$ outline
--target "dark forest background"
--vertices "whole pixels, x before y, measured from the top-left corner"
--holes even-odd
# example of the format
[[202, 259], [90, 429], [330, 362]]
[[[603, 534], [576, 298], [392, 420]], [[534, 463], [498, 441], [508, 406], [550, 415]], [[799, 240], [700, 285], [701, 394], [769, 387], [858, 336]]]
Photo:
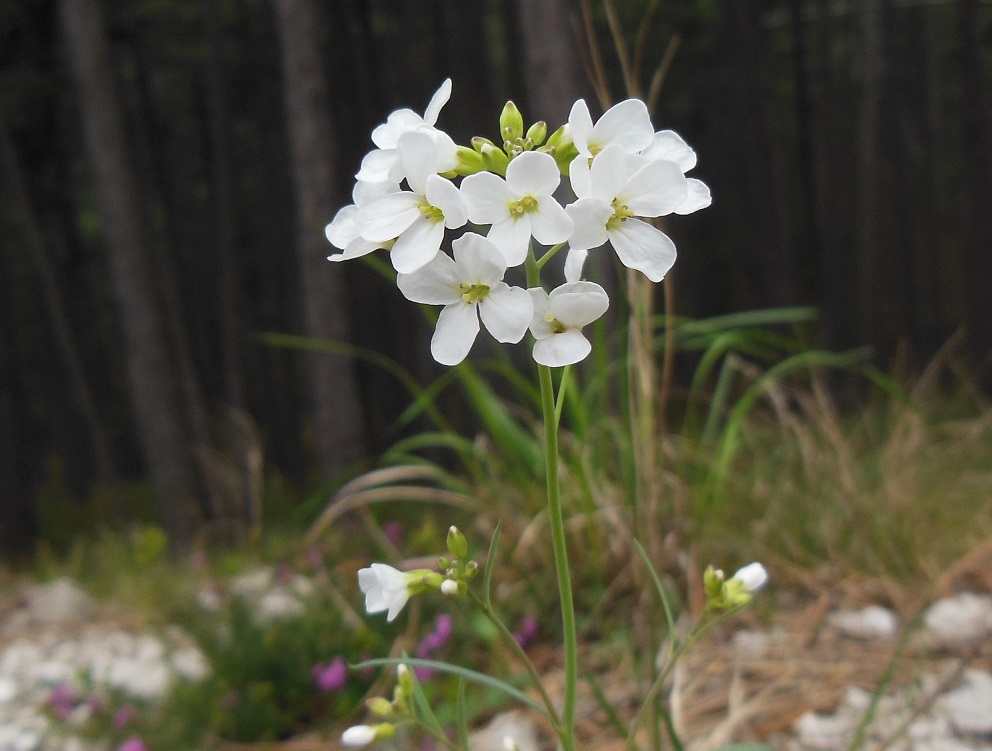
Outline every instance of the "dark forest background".
[[[257, 523], [261, 477], [278, 476], [299, 490], [323, 484], [395, 439], [387, 429], [409, 398], [382, 370], [344, 357], [309, 355], [260, 342], [258, 332], [286, 332], [343, 341], [385, 352], [427, 381], [438, 374], [426, 357], [428, 333], [396, 290], [364, 264], [329, 265], [323, 227], [345, 202], [373, 127], [399, 106], [421, 112], [442, 79], [452, 77], [455, 91], [438, 124], [462, 144], [473, 135], [495, 136], [499, 107], [512, 97], [530, 122], [543, 118], [555, 129], [578, 95], [596, 103], [585, 73], [577, 0], [0, 0], [0, 552], [23, 553], [75, 503], [120, 515], [141, 496], [175, 541], [189, 542], [210, 522]], [[834, 348], [871, 344], [882, 367], [919, 368], [957, 331], [975, 383], [988, 385], [992, 361], [992, 4], [984, 0], [615, 0], [631, 42], [648, 5], [656, 11], [645, 48], [645, 70], [654, 69], [676, 34], [681, 42], [652, 119], [657, 128], [675, 128], [700, 154], [694, 173], [713, 189], [713, 207], [668, 225], [681, 252], [675, 275], [678, 313], [700, 317], [770, 306], [815, 305], [822, 313], [817, 343]], [[613, 55], [605, 54], [607, 74], [621, 97], [622, 75]], [[597, 32], [608, 49], [609, 35], [602, 7], [592, 2]]]

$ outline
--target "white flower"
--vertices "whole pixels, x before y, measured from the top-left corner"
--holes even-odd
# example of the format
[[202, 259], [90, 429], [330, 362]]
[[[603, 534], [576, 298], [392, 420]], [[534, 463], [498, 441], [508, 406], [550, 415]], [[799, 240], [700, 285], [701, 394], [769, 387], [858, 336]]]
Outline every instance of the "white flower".
[[399, 136], [398, 151], [411, 190], [391, 193], [359, 207], [355, 220], [362, 240], [380, 244], [396, 239], [390, 250], [390, 259], [398, 273], [410, 273], [423, 266], [436, 256], [443, 238], [445, 228], [455, 229], [464, 225], [468, 219], [460, 192], [451, 182], [438, 175], [438, 151], [434, 140], [426, 133], [414, 131]]
[[446, 79], [432, 97], [423, 117], [406, 108], [395, 111], [389, 115], [387, 121], [373, 129], [372, 140], [378, 148], [368, 153], [363, 159], [360, 170], [356, 177], [360, 181], [377, 182], [390, 181], [398, 183], [407, 176], [397, 151], [400, 138], [406, 133], [417, 131], [426, 133], [434, 140], [440, 155], [438, 172], [453, 170], [457, 164], [456, 146], [449, 136], [435, 127], [440, 112], [451, 96], [451, 79]]
[[654, 131], [647, 108], [643, 101], [636, 99], [629, 99], [618, 103], [610, 108], [594, 125], [588, 107], [582, 98], [574, 103], [568, 118], [569, 130], [573, 142], [581, 157], [592, 158], [612, 143], [619, 145], [626, 151], [636, 153], [649, 146], [654, 136]]
[[762, 588], [768, 581], [768, 573], [761, 563], [757, 562], [753, 562], [743, 567], [736, 572], [731, 579], [738, 581], [746, 592], [752, 594]]
[[547, 154], [538, 152], [525, 152], [513, 159], [507, 167], [505, 180], [490, 172], [482, 172], [468, 176], [462, 181], [461, 192], [466, 205], [469, 220], [475, 223], [492, 225], [487, 237], [502, 251], [509, 266], [518, 266], [526, 260], [531, 236], [544, 246], [565, 242], [571, 234], [573, 223], [562, 207], [552, 196], [560, 182], [560, 173], [554, 158]]
[[[676, 132], [669, 130], [656, 132], [651, 143], [640, 155], [653, 161], [664, 160], [675, 162], [684, 175], [696, 165], [696, 154]], [[688, 214], [709, 206], [712, 200], [709, 188], [700, 180], [693, 178], [687, 178], [687, 199], [672, 212], [681, 215]]]
[[576, 282], [581, 280], [583, 267], [588, 255], [588, 250], [584, 249], [570, 249], [566, 257], [563, 270], [565, 278], [567, 282]]
[[624, 265], [642, 272], [653, 282], [661, 281], [674, 263], [676, 256], [674, 243], [661, 231], [636, 217], [657, 217], [671, 213], [685, 201], [687, 196], [686, 179], [676, 163], [665, 160], [651, 161], [635, 155], [626, 154], [618, 144], [605, 147], [593, 161], [588, 185], [573, 185], [579, 200], [565, 208], [575, 225], [569, 247], [576, 249], [596, 248], [609, 241]]
[[373, 742], [376, 738], [376, 730], [373, 726], [367, 725], [357, 725], [347, 728], [343, 733], [341, 739], [342, 744], [348, 747], [363, 747]]
[[533, 357], [539, 364], [554, 367], [572, 364], [583, 360], [591, 350], [591, 344], [581, 332], [582, 328], [599, 318], [608, 309], [609, 299], [604, 289], [594, 282], [582, 281], [571, 281], [551, 291], [550, 295], [540, 288], [532, 288], [527, 290], [533, 300], [534, 312], [530, 326], [531, 332], [537, 341], [534, 346]]
[[445, 306], [441, 312], [431, 344], [432, 356], [441, 364], [454, 365], [462, 361], [468, 353], [478, 333], [480, 317], [491, 334], [500, 342], [519, 342], [526, 331], [533, 309], [530, 297], [525, 290], [507, 285], [502, 280], [507, 267], [503, 255], [495, 245], [480, 235], [469, 233], [452, 242], [454, 260], [441, 252], [416, 272], [398, 275], [397, 284], [403, 295], [413, 302]]
[[386, 564], [372, 563], [370, 567], [361, 569], [358, 573], [359, 586], [366, 598], [365, 603], [366, 611], [371, 614], [387, 611], [387, 622], [393, 621], [405, 605], [411, 594], [409, 575]]
[[381, 242], [371, 242], [361, 237], [358, 218], [359, 207], [383, 196], [400, 191], [397, 184], [388, 182], [376, 183], [357, 182], [353, 190], [353, 204], [341, 208], [325, 229], [325, 234], [330, 243], [344, 252], [330, 255], [327, 260], [338, 262], [363, 256], [387, 245]]
[[654, 131], [646, 105], [641, 100], [631, 99], [620, 102], [609, 109], [594, 125], [588, 107], [582, 98], [574, 103], [569, 115], [568, 122], [569, 133], [579, 155], [571, 162], [569, 169], [570, 180], [576, 195], [583, 195], [588, 189], [590, 162], [602, 151], [610, 145], [616, 145], [626, 152], [635, 154], [650, 146], [654, 137]]

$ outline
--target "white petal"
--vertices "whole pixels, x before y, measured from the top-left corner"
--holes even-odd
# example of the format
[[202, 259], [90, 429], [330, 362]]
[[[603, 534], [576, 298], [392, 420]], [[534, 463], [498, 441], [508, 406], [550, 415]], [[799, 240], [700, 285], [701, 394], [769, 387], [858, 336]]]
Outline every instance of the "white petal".
[[619, 197], [628, 208], [637, 216], [654, 217], [671, 213], [683, 203], [687, 196], [687, 181], [678, 166], [673, 162], [663, 161], [651, 162], [634, 174], [624, 186]]
[[456, 303], [461, 301], [459, 286], [460, 280], [455, 262], [444, 253], [439, 252], [426, 264], [410, 274], [397, 274], [397, 285], [402, 294], [410, 301], [424, 304], [447, 305]]
[[754, 593], [763, 587], [768, 581], [768, 573], [762, 564], [758, 562], [753, 562], [741, 568], [733, 575], [732, 579], [739, 581], [747, 592]]
[[390, 180], [390, 172], [398, 162], [398, 155], [395, 149], [377, 149], [366, 154], [362, 161], [360, 169], [356, 176], [357, 181], [364, 182], [378, 183]]
[[380, 149], [396, 149], [400, 136], [415, 129], [424, 123], [424, 119], [411, 110], [405, 108], [393, 112], [388, 117], [387, 122], [376, 127], [372, 133], [372, 140]]
[[543, 288], [537, 287], [535, 288], [529, 288], [527, 291], [531, 298], [533, 305], [533, 314], [529, 327], [533, 336], [538, 340], [546, 338], [555, 334], [550, 321], [544, 317], [550, 311], [549, 302], [549, 295]]
[[325, 235], [330, 243], [339, 249], [345, 249], [350, 242], [359, 236], [357, 220], [357, 206], [349, 205], [341, 208], [330, 223], [325, 228]]
[[560, 183], [560, 172], [554, 158], [544, 152], [523, 152], [509, 163], [506, 173], [506, 182], [513, 194], [518, 198], [530, 195], [549, 194], [554, 193]]
[[569, 164], [569, 178], [572, 189], [575, 195], [579, 198], [592, 196], [592, 187], [590, 171], [591, 159], [583, 155], [579, 155]]
[[569, 130], [574, 144], [580, 155], [591, 156], [588, 147], [588, 140], [593, 130], [593, 122], [587, 105], [583, 99], [579, 99], [572, 106], [568, 119]]
[[460, 302], [446, 307], [440, 313], [436, 329], [431, 342], [431, 352], [435, 360], [441, 364], [452, 366], [458, 364], [467, 356], [479, 331], [479, 320], [475, 305]]
[[571, 248], [567, 254], [564, 266], [564, 275], [567, 282], [577, 282], [581, 280], [583, 266], [588, 255], [588, 250], [583, 249], [581, 250]]
[[387, 180], [374, 182], [372, 181], [358, 180], [355, 185], [352, 192], [353, 204], [360, 206], [366, 204], [376, 199], [392, 193], [399, 192], [399, 186], [397, 182]]
[[569, 328], [580, 328], [593, 322], [605, 313], [609, 305], [608, 295], [600, 285], [586, 281], [566, 283], [552, 291], [549, 296], [549, 310], [556, 319]]
[[493, 224], [510, 217], [509, 210], [509, 205], [515, 198], [505, 181], [495, 174], [488, 172], [480, 172], [464, 178], [461, 184], [461, 191], [463, 199], [467, 208], [469, 220], [477, 224]]
[[403, 608], [410, 597], [409, 589], [405, 588], [400, 592], [395, 592], [390, 596], [386, 621], [388, 622], [393, 621]]
[[692, 213], [700, 209], [708, 207], [712, 202], [710, 190], [702, 181], [692, 178], [688, 178], [687, 182], [688, 194], [685, 200], [674, 211], [675, 214], [684, 215]]
[[591, 345], [579, 330], [570, 329], [537, 341], [534, 346], [533, 357], [537, 363], [551, 367], [558, 367], [576, 363], [584, 359], [591, 352]]
[[425, 195], [427, 178], [437, 173], [437, 163], [438, 159], [437, 148], [433, 138], [427, 133], [423, 131], [413, 131], [404, 134], [400, 137], [397, 148], [405, 176], [412, 190], [419, 195]]
[[475, 233], [467, 233], [451, 243], [459, 282], [470, 284], [483, 284], [491, 286], [501, 281], [507, 268], [501, 251], [490, 240]]
[[518, 266], [525, 262], [528, 254], [532, 227], [528, 214], [518, 218], [508, 218], [498, 223], [492, 225], [487, 238], [498, 247], [502, 254], [508, 267]]
[[671, 130], [664, 130], [654, 134], [651, 144], [641, 152], [642, 156], [655, 160], [668, 160], [676, 163], [684, 174], [696, 165], [697, 158], [695, 153], [678, 134]]
[[431, 175], [427, 178], [426, 187], [426, 199], [431, 205], [441, 209], [444, 219], [444, 225], [450, 229], [456, 229], [463, 226], [467, 220], [466, 209], [459, 189], [450, 181], [437, 175]]
[[596, 248], [604, 244], [608, 239], [606, 224], [614, 213], [612, 208], [608, 203], [596, 198], [583, 198], [566, 207], [567, 214], [573, 220], [574, 226], [569, 242], [571, 248], [577, 250]]
[[424, 132], [429, 133], [433, 139], [437, 148], [437, 171], [441, 173], [455, 170], [459, 163], [457, 151], [457, 146], [451, 137], [446, 133], [435, 128], [428, 129], [424, 128]]
[[434, 126], [436, 123], [441, 110], [450, 99], [452, 88], [452, 82], [449, 77], [441, 85], [432, 97], [425, 111], [423, 119], [428, 125]]
[[354, 259], [368, 254], [385, 246], [381, 245], [383, 244], [370, 242], [359, 237], [352, 240], [346, 247], [342, 253], [327, 256], [327, 260], [337, 262]]
[[598, 120], [589, 139], [591, 144], [595, 144], [602, 148], [610, 144], [619, 144], [626, 151], [636, 153], [647, 147], [654, 139], [654, 130], [647, 107], [643, 101], [636, 99], [628, 99], [613, 106]]
[[341, 741], [344, 746], [351, 747], [362, 747], [372, 743], [375, 739], [375, 729], [368, 725], [358, 725], [347, 728], [342, 734]]
[[536, 210], [528, 214], [531, 226], [531, 233], [538, 242], [544, 245], [553, 245], [567, 241], [571, 235], [574, 228], [574, 223], [565, 210], [551, 195], [537, 195], [538, 205]]
[[651, 225], [638, 219], [630, 218], [615, 229], [608, 230], [609, 239], [622, 263], [629, 268], [639, 270], [653, 282], [661, 281], [676, 261], [676, 252], [674, 244], [667, 235]]
[[590, 169], [590, 191], [589, 195], [610, 202], [618, 195], [631, 176], [627, 156], [620, 145], [611, 145], [606, 148], [594, 159]]
[[491, 287], [489, 295], [479, 303], [479, 315], [490, 334], [500, 342], [509, 343], [519, 342], [527, 330], [533, 316], [533, 303], [527, 291], [517, 287], [510, 287], [502, 281]]
[[420, 198], [411, 192], [403, 191], [384, 196], [360, 207], [356, 219], [358, 231], [364, 239], [374, 242], [384, 242], [395, 238], [407, 230], [422, 215], [419, 209]]
[[444, 223], [431, 221], [420, 215], [403, 234], [399, 236], [390, 251], [390, 259], [395, 270], [402, 274], [409, 274], [424, 266], [437, 255], [444, 235]]

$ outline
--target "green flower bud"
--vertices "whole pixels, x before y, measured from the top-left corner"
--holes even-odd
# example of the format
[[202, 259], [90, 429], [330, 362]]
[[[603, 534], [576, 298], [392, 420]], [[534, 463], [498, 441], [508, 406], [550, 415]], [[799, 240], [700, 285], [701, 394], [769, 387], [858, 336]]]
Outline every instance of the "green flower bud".
[[366, 705], [369, 711], [376, 716], [384, 718], [390, 717], [395, 714], [394, 704], [384, 697], [374, 697], [367, 700]]
[[451, 526], [448, 531], [446, 543], [449, 552], [457, 559], [464, 559], [468, 553], [467, 541], [465, 537], [455, 526]]
[[708, 601], [713, 602], [721, 600], [724, 586], [724, 574], [722, 570], [715, 569], [711, 564], [704, 572], [703, 577], [705, 593]]
[[541, 145], [544, 141], [547, 135], [547, 124], [543, 121], [539, 121], [531, 125], [526, 134], [526, 138], [530, 143], [532, 147]]
[[547, 140], [547, 146], [556, 148], [565, 143], [571, 143], [571, 138], [567, 134], [567, 125], [561, 125]]
[[496, 145], [491, 140], [483, 137], [476, 136], [471, 139], [472, 148], [477, 152], [481, 154], [483, 149], [486, 145], [493, 147]]
[[458, 145], [456, 151], [458, 163], [454, 171], [455, 174], [463, 176], [485, 171], [485, 164], [480, 154], [476, 151], [467, 147]]
[[504, 107], [499, 118], [500, 130], [500, 134], [503, 139], [515, 139], [523, 136], [524, 130], [524, 124], [522, 115], [517, 107], [512, 101], [508, 101]]
[[487, 169], [501, 176], [505, 176], [509, 159], [503, 151], [490, 144], [483, 144], [481, 154]]

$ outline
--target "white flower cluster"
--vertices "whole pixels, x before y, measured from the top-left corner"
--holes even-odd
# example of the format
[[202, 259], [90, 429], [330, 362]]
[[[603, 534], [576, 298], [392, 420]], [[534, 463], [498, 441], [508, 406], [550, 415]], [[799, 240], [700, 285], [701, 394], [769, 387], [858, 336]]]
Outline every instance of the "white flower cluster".
[[[328, 257], [332, 262], [355, 258], [387, 248], [401, 293], [411, 301], [443, 306], [431, 344], [432, 356], [440, 363], [453, 366], [467, 357], [482, 324], [500, 342], [517, 343], [529, 329], [536, 341], [533, 352], [536, 362], [552, 367], [577, 363], [589, 354], [591, 346], [581, 330], [606, 312], [610, 300], [601, 285], [580, 279], [586, 251], [610, 243], [622, 263], [658, 283], [677, 258], [674, 243], [648, 220], [674, 213], [686, 214], [710, 205], [710, 191], [701, 181], [684, 176], [696, 163], [696, 155], [674, 131], [654, 132], [646, 105], [635, 98], [613, 106], [594, 124], [585, 101], [576, 101], [566, 123], [545, 142], [546, 126], [538, 122], [524, 133], [522, 116], [510, 103], [500, 119], [502, 148], [485, 139], [473, 139], [473, 148], [459, 146], [435, 124], [452, 91], [449, 78], [434, 95], [422, 117], [409, 109], [397, 110], [371, 134], [377, 148], [364, 157], [353, 192], [354, 204], [342, 208], [326, 228], [327, 239], [342, 252]], [[556, 249], [568, 244], [564, 284], [553, 289], [512, 287], [503, 281], [507, 269], [528, 262], [532, 241]], [[488, 227], [485, 236], [468, 230], [452, 242], [452, 257], [441, 251], [446, 230], [458, 230], [469, 224]], [[564, 206], [554, 197], [565, 173], [577, 200]]]

